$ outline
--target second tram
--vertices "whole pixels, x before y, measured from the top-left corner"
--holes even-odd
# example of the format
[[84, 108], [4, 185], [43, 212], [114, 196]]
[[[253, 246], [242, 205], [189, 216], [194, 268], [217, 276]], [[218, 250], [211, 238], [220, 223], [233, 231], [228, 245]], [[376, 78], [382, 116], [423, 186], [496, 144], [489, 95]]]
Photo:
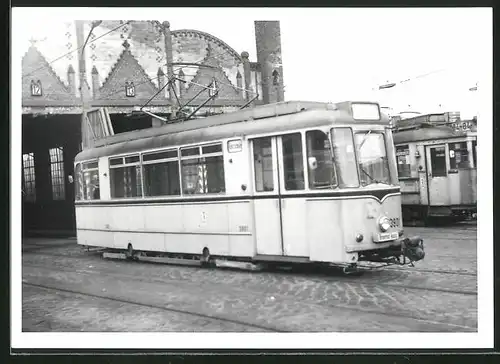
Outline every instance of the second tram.
[[475, 215], [477, 211], [477, 124], [473, 121], [458, 121], [450, 122], [448, 114], [432, 114], [404, 120], [397, 124], [394, 133], [394, 138], [399, 178], [401, 184], [403, 217], [405, 221], [417, 219], [428, 223], [429, 219], [440, 217], [455, 221], [463, 220]]

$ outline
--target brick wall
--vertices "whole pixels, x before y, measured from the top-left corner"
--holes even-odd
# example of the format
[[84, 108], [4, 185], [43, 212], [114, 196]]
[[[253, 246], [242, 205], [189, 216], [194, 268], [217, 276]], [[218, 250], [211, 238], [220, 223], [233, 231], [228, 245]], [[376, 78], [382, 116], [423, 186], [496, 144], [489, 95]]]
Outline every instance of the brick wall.
[[[93, 95], [101, 99], [124, 100], [125, 104], [141, 103], [144, 98], [149, 98], [158, 88], [158, 68], [167, 74], [164, 30], [157, 21], [133, 21], [108, 34], [111, 30], [124, 23], [123, 21], [103, 21], [93, 32], [85, 49], [84, 56], [87, 81]], [[173, 62], [200, 62], [214, 66], [217, 70], [195, 67], [183, 67], [184, 79], [190, 82], [196, 78], [201, 84], [208, 84], [213, 77], [228, 85], [219, 84], [220, 88], [218, 99], [232, 103], [236, 102], [242, 104], [246, 102], [245, 97], [241, 91], [235, 90], [233, 86], [240, 84], [244, 87], [246, 83], [242, 57], [232, 48], [219, 39], [203, 32], [192, 30], [171, 30]], [[76, 22], [51, 25], [52, 32], [35, 44], [39, 52], [32, 52], [23, 59], [23, 73], [63, 54], [70, 48], [75, 49], [89, 34], [91, 21], [83, 21], [83, 26], [79, 28]], [[44, 96], [34, 99], [38, 100], [74, 100], [78, 106], [79, 94], [79, 65], [78, 60], [79, 52], [75, 52], [56, 61], [37, 77], [43, 78]], [[136, 87], [136, 98], [126, 98], [124, 94], [125, 81], [133, 81]], [[29, 102], [23, 106], [30, 106], [30, 79], [23, 80], [23, 100]], [[118, 60], [124, 49], [123, 43], [126, 39], [129, 45], [129, 54], [117, 64]], [[256, 80], [261, 78], [253, 72], [250, 81], [253, 89], [257, 89]], [[186, 97], [195, 89], [191, 86], [183, 90]], [[268, 43], [257, 47], [268, 49], [272, 48]], [[74, 72], [68, 75], [68, 69], [71, 64]], [[177, 75], [181, 66], [174, 66]], [[114, 66], [114, 75], [110, 77]]]
[[[146, 100], [153, 96], [158, 90], [154, 83], [150, 79], [131, 52], [128, 45], [124, 49], [118, 60], [114, 65], [107, 79], [99, 90], [98, 94], [94, 94], [94, 99], [105, 100], [124, 100], [125, 103], [135, 103], [134, 99]], [[127, 97], [125, 93], [125, 82], [133, 82], [135, 89], [135, 97]], [[92, 77], [96, 77], [94, 69]]]
[[[60, 79], [53, 69], [49, 66], [40, 52], [36, 48], [32, 46], [25, 55], [22, 60], [22, 68], [23, 72], [22, 83], [22, 96], [24, 101], [62, 101], [62, 100], [70, 102], [76, 100], [73, 87], [73, 92], [71, 92], [69, 87]], [[31, 91], [31, 81], [40, 81], [42, 89], [42, 96], [32, 96]]]
[[[219, 39], [206, 33], [192, 30], [180, 30], [172, 32], [172, 49], [174, 62], [190, 62], [194, 63], [199, 62], [215, 64], [223, 70], [227, 77], [233, 85], [237, 84], [237, 77], [238, 70], [242, 76], [244, 72], [241, 58], [234, 50]], [[188, 82], [198, 73], [196, 68], [187, 67], [182, 69]], [[207, 52], [210, 46], [210, 54]]]

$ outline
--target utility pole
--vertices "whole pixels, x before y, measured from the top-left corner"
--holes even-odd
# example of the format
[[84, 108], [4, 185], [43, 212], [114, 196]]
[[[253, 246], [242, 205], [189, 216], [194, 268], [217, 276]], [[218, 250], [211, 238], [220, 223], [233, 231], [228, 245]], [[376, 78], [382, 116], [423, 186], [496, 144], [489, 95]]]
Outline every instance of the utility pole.
[[103, 22], [101, 21], [93, 21], [88, 35], [85, 38], [84, 29], [84, 21], [80, 20], [76, 20], [77, 49], [81, 48], [81, 52], [78, 52], [79, 70], [79, 84], [80, 98], [82, 106], [81, 132], [82, 134], [82, 149], [92, 147], [94, 143], [94, 137], [92, 127], [89, 123], [87, 116], [87, 112], [91, 106], [90, 102], [92, 98], [90, 94], [90, 89], [86, 80], [86, 70], [85, 47], [94, 29]]
[[[82, 145], [82, 150], [92, 146], [91, 133], [87, 119], [87, 112], [90, 107], [90, 101], [91, 97], [89, 88], [86, 79], [86, 71], [85, 50], [82, 47], [82, 52], [78, 52], [79, 76], [79, 87], [81, 104], [82, 108], [81, 123]], [[76, 25], [77, 47], [79, 49], [85, 44], [84, 28], [84, 21], [80, 20], [75, 20]]]
[[169, 86], [168, 85], [169, 98], [171, 106], [171, 115], [170, 119], [175, 119], [177, 112], [177, 108], [174, 102], [175, 97], [175, 93], [174, 89], [176, 86], [176, 81], [172, 79], [174, 78], [173, 66], [172, 43], [172, 38], [170, 28], [170, 24], [167, 20], [162, 23], [162, 28], [164, 36], [164, 40], [167, 66], [167, 81], [172, 80]]

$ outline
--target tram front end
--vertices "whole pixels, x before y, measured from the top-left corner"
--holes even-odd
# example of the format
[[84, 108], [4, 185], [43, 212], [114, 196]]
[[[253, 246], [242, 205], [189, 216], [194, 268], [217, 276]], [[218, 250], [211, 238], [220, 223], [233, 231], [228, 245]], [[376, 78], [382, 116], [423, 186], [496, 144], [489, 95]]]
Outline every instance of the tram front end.
[[344, 226], [347, 231], [345, 244], [346, 254], [357, 254], [357, 261], [391, 264], [412, 264], [423, 259], [425, 255], [423, 240], [420, 236], [405, 237], [402, 223], [401, 204], [401, 197], [398, 187], [380, 189], [372, 188], [367, 196], [352, 203], [358, 206], [345, 206], [350, 213], [344, 215]]

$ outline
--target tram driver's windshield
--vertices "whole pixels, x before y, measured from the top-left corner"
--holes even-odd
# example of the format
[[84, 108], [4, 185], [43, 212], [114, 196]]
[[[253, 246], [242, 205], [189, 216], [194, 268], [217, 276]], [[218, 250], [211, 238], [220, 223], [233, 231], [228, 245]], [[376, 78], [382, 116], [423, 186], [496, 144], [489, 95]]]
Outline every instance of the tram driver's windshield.
[[381, 183], [390, 184], [390, 175], [385, 142], [383, 133], [368, 131], [369, 132], [355, 133], [355, 141], [358, 159], [358, 164], [360, 172], [361, 185], [368, 185], [374, 183]]

